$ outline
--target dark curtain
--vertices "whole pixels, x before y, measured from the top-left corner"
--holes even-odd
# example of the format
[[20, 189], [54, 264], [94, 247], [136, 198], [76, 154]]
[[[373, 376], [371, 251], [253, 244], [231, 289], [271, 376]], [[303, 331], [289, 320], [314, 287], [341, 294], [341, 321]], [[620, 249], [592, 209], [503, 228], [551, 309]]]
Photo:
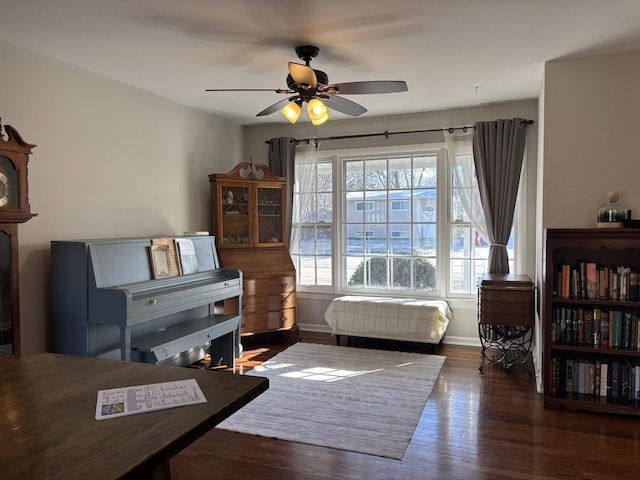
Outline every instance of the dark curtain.
[[488, 273], [509, 273], [508, 255], [506, 246], [511, 232], [526, 140], [527, 121], [520, 118], [476, 123], [473, 141], [473, 153], [479, 189], [490, 245], [488, 261]]
[[269, 142], [269, 169], [276, 175], [287, 178], [286, 191], [286, 233], [287, 243], [290, 244], [292, 219], [293, 193], [295, 178], [295, 160], [296, 144], [295, 139], [287, 137], [272, 138]]

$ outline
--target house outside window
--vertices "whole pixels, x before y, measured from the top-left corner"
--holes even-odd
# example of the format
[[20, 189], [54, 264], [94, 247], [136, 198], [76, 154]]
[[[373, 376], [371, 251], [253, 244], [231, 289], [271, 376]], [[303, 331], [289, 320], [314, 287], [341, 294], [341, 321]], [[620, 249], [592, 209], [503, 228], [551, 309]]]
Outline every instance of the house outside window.
[[[413, 296], [476, 296], [477, 281], [486, 272], [489, 244], [475, 229], [464, 212], [447, 162], [445, 148], [437, 148], [383, 153], [374, 151], [356, 156], [346, 151], [320, 157], [312, 167], [297, 164], [297, 168], [316, 168], [312, 191], [301, 192], [296, 188], [296, 195], [310, 195], [313, 200], [303, 218], [299, 249], [293, 255], [298, 275], [299, 290], [353, 293], [399, 294], [405, 292]], [[510, 262], [513, 269], [513, 234], [508, 246]]]

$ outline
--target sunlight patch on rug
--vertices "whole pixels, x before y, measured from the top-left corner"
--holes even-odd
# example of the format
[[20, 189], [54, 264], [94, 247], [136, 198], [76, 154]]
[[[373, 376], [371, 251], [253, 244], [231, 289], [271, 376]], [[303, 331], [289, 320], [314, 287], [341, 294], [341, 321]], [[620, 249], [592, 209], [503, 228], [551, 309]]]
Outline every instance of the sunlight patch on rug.
[[269, 378], [270, 385], [267, 391], [220, 424], [217, 428], [244, 433], [397, 459], [402, 459], [445, 360], [445, 356], [301, 343], [297, 343], [247, 374]]

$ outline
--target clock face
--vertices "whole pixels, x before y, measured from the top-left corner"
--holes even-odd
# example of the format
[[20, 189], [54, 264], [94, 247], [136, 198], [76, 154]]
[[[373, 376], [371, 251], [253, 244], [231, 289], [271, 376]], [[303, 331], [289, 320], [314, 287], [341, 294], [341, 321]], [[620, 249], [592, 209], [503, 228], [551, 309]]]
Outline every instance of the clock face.
[[0, 156], [0, 208], [17, 208], [17, 173], [13, 164], [6, 156]]
[[11, 190], [8, 177], [4, 173], [0, 173], [0, 206], [4, 206], [8, 204], [11, 197]]

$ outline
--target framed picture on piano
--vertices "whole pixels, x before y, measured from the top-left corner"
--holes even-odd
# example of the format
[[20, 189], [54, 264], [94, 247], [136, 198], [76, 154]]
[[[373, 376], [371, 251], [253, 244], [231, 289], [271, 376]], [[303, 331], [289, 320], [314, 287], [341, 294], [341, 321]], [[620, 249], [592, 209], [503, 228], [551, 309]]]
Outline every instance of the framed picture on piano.
[[170, 248], [166, 245], [150, 245], [150, 256], [154, 278], [158, 279], [161, 278], [167, 278], [171, 276], [170, 265]]

